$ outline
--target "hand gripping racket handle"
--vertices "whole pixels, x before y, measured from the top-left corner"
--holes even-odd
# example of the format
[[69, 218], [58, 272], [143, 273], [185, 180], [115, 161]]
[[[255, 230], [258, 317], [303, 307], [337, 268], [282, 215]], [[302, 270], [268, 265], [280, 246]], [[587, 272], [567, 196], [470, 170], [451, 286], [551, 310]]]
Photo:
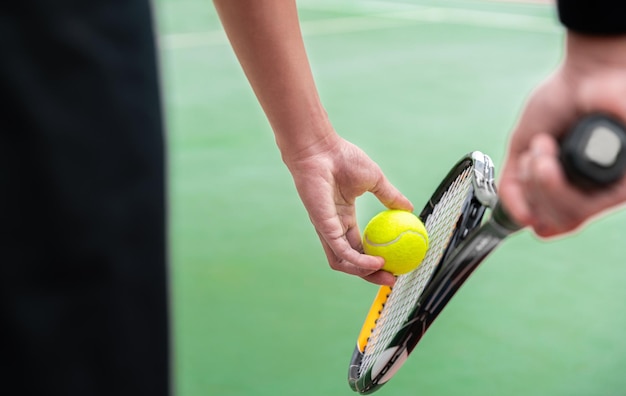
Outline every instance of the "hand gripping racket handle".
[[[621, 179], [626, 172], [626, 127], [613, 118], [603, 114], [593, 114], [581, 119], [564, 138], [560, 145], [560, 160], [566, 175], [570, 182], [582, 189], [589, 190], [600, 188], [611, 184]], [[492, 216], [496, 223], [503, 228], [503, 232], [509, 234], [518, 231], [521, 227], [513, 221], [499, 202], [494, 208]]]

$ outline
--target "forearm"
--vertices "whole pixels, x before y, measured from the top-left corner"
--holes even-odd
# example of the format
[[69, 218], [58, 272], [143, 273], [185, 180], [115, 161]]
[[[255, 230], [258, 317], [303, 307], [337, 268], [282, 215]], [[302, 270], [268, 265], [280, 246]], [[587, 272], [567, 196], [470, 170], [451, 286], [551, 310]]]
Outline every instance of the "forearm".
[[286, 162], [294, 157], [306, 155], [308, 151], [326, 142], [333, 141], [336, 137], [320, 101], [309, 64], [301, 34], [295, 1], [275, 0], [215, 0], [214, 2], [225, 30], [247, 77], [275, 133], [277, 144]]
[[623, 18], [622, 6], [623, 0], [558, 0], [559, 19], [567, 29], [567, 33], [562, 75], [582, 106], [579, 110], [583, 112], [602, 111], [609, 112], [623, 119], [625, 115], [624, 87], [626, 80], [626, 18]]
[[564, 59], [562, 67], [562, 76], [576, 106], [578, 116], [594, 112], [603, 112], [608, 113], [626, 122], [626, 35], [622, 34], [618, 35], [599, 36], [579, 33], [568, 29], [567, 34]]

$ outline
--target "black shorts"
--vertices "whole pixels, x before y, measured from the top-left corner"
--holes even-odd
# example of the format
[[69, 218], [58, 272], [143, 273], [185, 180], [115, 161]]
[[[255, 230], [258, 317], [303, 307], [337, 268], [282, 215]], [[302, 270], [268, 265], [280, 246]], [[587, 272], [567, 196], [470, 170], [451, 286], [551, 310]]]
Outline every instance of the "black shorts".
[[169, 386], [163, 133], [152, 23], [148, 0], [110, 1], [26, 0], [0, 3], [0, 326], [4, 335], [0, 340], [0, 357], [4, 362], [0, 375], [1, 386], [23, 395], [167, 395]]

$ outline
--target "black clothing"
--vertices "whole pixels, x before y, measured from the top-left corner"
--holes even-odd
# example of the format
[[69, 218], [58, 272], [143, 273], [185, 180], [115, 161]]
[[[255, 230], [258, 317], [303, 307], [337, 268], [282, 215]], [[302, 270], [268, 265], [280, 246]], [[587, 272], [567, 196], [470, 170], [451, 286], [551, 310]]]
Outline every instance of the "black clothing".
[[557, 0], [559, 18], [562, 24], [573, 31], [586, 34], [603, 35], [626, 34], [626, 4], [620, 0]]
[[0, 377], [4, 389], [23, 395], [134, 395], [165, 396], [168, 392], [168, 321], [167, 314], [164, 169], [163, 137], [154, 40], [149, 0], [25, 0], [0, 2], [0, 326], [4, 335], [0, 342], [0, 355], [5, 362]]

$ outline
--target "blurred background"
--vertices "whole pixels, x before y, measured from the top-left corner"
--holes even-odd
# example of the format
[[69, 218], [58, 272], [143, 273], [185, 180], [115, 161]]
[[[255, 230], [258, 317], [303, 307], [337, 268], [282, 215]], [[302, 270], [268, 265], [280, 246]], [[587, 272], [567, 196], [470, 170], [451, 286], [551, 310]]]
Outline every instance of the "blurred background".
[[[169, 141], [172, 297], [176, 388], [178, 396], [317, 395], [352, 395], [347, 383], [348, 365], [360, 326], [378, 287], [329, 269], [319, 242], [275, 146], [271, 130], [226, 39], [210, 0], [155, 0]], [[322, 99], [338, 132], [362, 148], [379, 163], [391, 181], [411, 199], [419, 211], [452, 164], [465, 153], [478, 149], [490, 155], [498, 166], [502, 165], [506, 140], [528, 93], [560, 62], [563, 36], [552, 3], [455, 0], [394, 0], [390, 1], [302, 0], [298, 2], [307, 49]], [[524, 231], [506, 242], [472, 277], [427, 333], [417, 350], [396, 377], [380, 391], [379, 395], [625, 395], [626, 343], [624, 244], [626, 212], [593, 223], [581, 233], [547, 243]], [[366, 195], [357, 202], [361, 227], [384, 207]]]

